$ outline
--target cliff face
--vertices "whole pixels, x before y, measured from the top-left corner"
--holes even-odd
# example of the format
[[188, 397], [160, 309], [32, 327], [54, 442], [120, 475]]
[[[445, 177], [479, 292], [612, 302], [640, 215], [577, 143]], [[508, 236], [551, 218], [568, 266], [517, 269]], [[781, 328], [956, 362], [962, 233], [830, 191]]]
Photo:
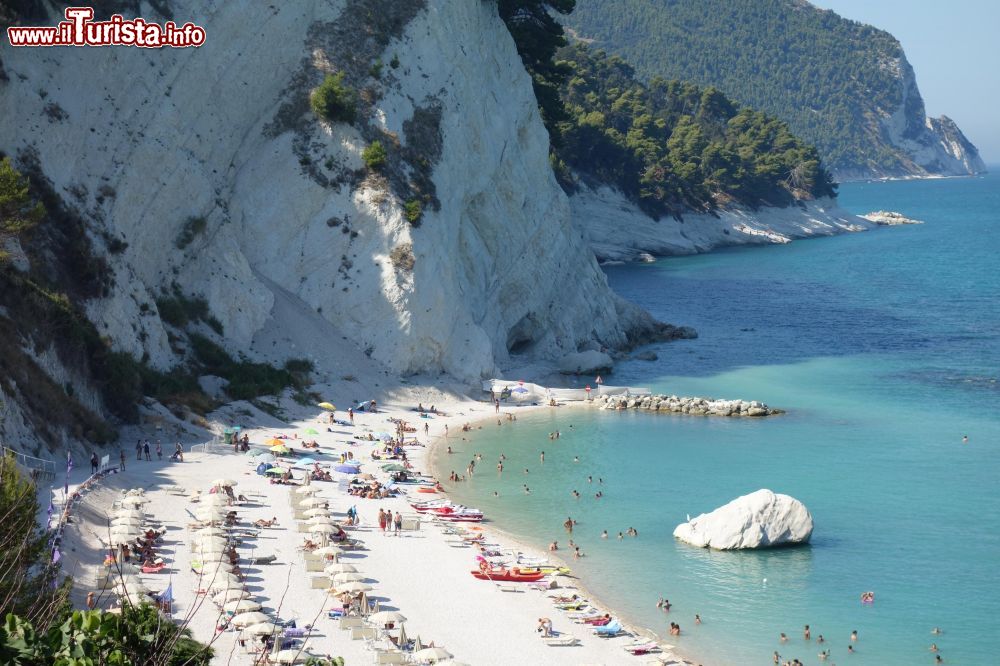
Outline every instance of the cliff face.
[[841, 177], [863, 178], [868, 176], [889, 177], [959, 176], [986, 172], [986, 168], [976, 148], [964, 135], [953, 120], [945, 116], [938, 118], [928, 118], [915, 78], [914, 71], [904, 55], [900, 56], [884, 65], [894, 73], [901, 101], [896, 108], [877, 107], [867, 116], [870, 121], [876, 121], [872, 128], [872, 134], [880, 134], [880, 139], [893, 150], [896, 164], [881, 165], [871, 164], [868, 169], [859, 169], [852, 173], [845, 169]]
[[977, 150], [950, 120], [927, 118], [913, 71], [898, 40], [885, 31], [847, 19], [802, 0], [673, 0], [664, 3], [645, 0], [577, 0], [575, 11], [564, 19], [576, 36], [626, 58], [645, 79], [657, 76], [715, 86], [738, 102], [769, 113], [787, 122], [795, 134], [817, 147], [825, 164], [838, 180], [974, 174], [985, 170]]
[[[113, 283], [104, 296], [86, 301], [87, 314], [113, 346], [165, 369], [181, 358], [154, 300], [172, 290], [205, 298], [225, 333], [206, 331], [233, 353], [274, 360], [308, 355], [322, 371], [335, 369], [338, 346], [352, 345], [397, 372], [446, 372], [460, 378], [479, 378], [512, 360], [548, 359], [591, 345], [619, 346], [654, 326], [651, 317], [613, 295], [593, 255], [571, 224], [569, 206], [548, 165], [548, 142], [527, 75], [492, 2], [349, 0], [264, 4], [248, 0], [204, 3], [174, 0], [168, 8], [178, 23], [191, 20], [205, 27], [208, 41], [199, 49], [72, 48], [3, 50], [4, 81], [0, 82], [0, 149], [21, 164], [34, 160], [68, 207], [81, 215], [95, 249], [113, 269]], [[358, 92], [361, 120], [353, 125], [318, 122], [308, 109], [308, 92], [330, 71], [343, 71]], [[360, 154], [375, 136], [389, 148], [390, 162], [384, 175], [365, 174]], [[406, 188], [427, 194], [419, 227], [405, 219]], [[291, 307], [315, 320], [309, 337], [275, 315]]]

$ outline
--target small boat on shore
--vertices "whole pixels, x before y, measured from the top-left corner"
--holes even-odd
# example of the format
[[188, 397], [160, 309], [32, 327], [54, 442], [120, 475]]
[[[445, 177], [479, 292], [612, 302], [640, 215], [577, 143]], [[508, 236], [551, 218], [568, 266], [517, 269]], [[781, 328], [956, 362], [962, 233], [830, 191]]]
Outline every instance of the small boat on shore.
[[476, 578], [480, 580], [488, 580], [496, 582], [535, 582], [541, 579], [545, 575], [539, 572], [525, 573], [516, 568], [510, 569], [498, 569], [482, 568], [469, 572]]

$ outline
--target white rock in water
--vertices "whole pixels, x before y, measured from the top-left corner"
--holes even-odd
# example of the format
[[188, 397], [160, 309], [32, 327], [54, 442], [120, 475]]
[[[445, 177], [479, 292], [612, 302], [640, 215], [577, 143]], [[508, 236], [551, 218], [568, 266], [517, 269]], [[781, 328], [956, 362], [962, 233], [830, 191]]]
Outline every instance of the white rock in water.
[[560, 360], [558, 366], [561, 373], [566, 374], [589, 374], [601, 371], [610, 371], [613, 367], [613, 361], [607, 353], [591, 350], [567, 354]]
[[697, 517], [677, 526], [673, 535], [680, 540], [693, 545], [721, 550], [740, 549], [752, 549], [808, 543], [813, 530], [813, 520], [807, 508], [799, 501], [789, 496], [763, 489], [738, 498], [714, 511]]
[[879, 210], [860, 216], [880, 226], [894, 226], [914, 224], [923, 224], [923, 221], [909, 218], [898, 212]]

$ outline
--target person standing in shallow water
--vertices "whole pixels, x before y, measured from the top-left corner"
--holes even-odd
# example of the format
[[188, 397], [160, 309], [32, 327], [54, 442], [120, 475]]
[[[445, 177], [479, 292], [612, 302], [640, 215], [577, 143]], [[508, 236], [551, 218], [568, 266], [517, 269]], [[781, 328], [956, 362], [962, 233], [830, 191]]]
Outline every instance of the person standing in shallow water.
[[572, 535], [574, 522], [570, 516], [564, 523], [564, 527], [568, 533]]

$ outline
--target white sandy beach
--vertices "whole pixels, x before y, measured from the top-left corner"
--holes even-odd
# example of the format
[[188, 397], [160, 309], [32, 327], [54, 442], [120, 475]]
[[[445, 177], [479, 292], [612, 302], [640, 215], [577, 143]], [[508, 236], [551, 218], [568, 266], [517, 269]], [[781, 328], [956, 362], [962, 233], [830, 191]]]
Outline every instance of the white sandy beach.
[[[213, 643], [217, 664], [251, 664], [254, 658], [238, 644], [238, 631], [215, 632], [221, 613], [211, 600], [195, 594], [199, 576], [189, 567], [194, 504], [185, 496], [196, 490], [207, 493], [214, 479], [226, 477], [239, 482], [234, 490], [254, 501], [238, 511], [241, 524], [276, 517], [279, 524], [244, 542], [238, 549], [242, 564], [250, 556], [276, 555], [278, 561], [269, 565], [242, 565], [247, 589], [271, 619], [316, 627], [304, 648], [312, 654], [344, 657], [347, 664], [374, 663], [375, 654], [366, 640], [352, 640], [325, 611], [338, 603], [312, 582], [321, 572], [308, 572], [300, 547], [308, 534], [299, 532], [290, 502], [294, 487], [274, 484], [256, 473], [247, 456], [218, 448], [209, 453], [186, 453], [183, 464], [166, 461], [174, 446], [165, 431], [131, 431], [125, 472], [110, 475], [84, 494], [67, 529], [63, 547], [64, 567], [77, 580], [75, 602], [79, 608], [94, 584], [103, 555], [100, 539], [107, 540], [106, 514], [125, 488], [145, 488], [146, 514], [168, 529], [160, 554], [170, 566], [164, 572], [140, 577], [155, 592], [172, 583], [175, 618], [188, 618], [196, 639]], [[590, 625], [574, 624], [547, 595], [575, 593], [577, 580], [571, 577], [557, 576], [560, 590], [544, 591], [518, 583], [519, 592], [503, 591], [492, 582], [476, 580], [468, 573], [477, 566], [474, 549], [455, 547], [456, 537], [443, 533], [441, 526], [425, 518], [419, 530], [404, 530], [399, 537], [379, 533], [377, 518], [379, 507], [415, 517], [407, 496], [371, 501], [348, 495], [335, 483], [313, 482], [338, 521], [352, 504], [358, 508], [361, 522], [347, 534], [363, 542], [364, 550], [344, 552], [339, 561], [353, 564], [373, 587], [368, 600], [378, 600], [381, 610], [399, 610], [407, 619], [404, 625], [407, 636], [445, 648], [456, 660], [470, 664], [614, 664], [683, 663], [667, 651], [659, 654], [633, 657], [623, 647], [641, 638], [635, 635], [607, 639], [594, 636]], [[276, 425], [245, 430], [256, 447], [276, 435], [298, 436], [289, 443], [297, 449], [304, 440], [315, 439], [321, 446], [323, 466], [334, 461], [331, 454], [349, 450], [364, 463], [361, 470], [385, 479], [380, 463], [371, 462], [372, 441], [349, 446], [346, 441], [369, 432], [394, 431], [390, 418], [403, 418], [419, 428], [416, 438], [422, 445], [444, 435], [446, 423], [455, 438], [463, 423], [491, 417], [494, 407], [427, 387], [412, 386], [389, 393], [377, 413], [356, 413], [354, 428], [334, 425], [330, 433], [321, 409], [287, 405], [288, 427], [262, 414], [244, 410], [238, 419]], [[576, 647], [551, 647], [541, 640], [535, 628], [542, 617], [551, 618], [555, 631], [579, 639]], [[134, 442], [137, 437], [163, 438], [164, 461], [135, 461]], [[407, 455], [415, 470], [429, 473], [428, 447], [407, 446]], [[485, 526], [488, 541], [544, 558]], [[419, 402], [435, 405], [447, 418], [422, 419], [411, 409]], [[71, 481], [81, 481], [89, 471], [79, 464]], [[415, 499], [440, 497], [410, 490]], [[216, 414], [234, 413], [238, 406], [228, 406]], [[113, 601], [108, 594], [100, 600], [104, 607]], [[315, 428], [319, 435], [304, 435], [306, 428]], [[303, 470], [295, 469], [295, 478], [301, 482]], [[423, 423], [430, 423], [430, 433], [424, 434]]]

